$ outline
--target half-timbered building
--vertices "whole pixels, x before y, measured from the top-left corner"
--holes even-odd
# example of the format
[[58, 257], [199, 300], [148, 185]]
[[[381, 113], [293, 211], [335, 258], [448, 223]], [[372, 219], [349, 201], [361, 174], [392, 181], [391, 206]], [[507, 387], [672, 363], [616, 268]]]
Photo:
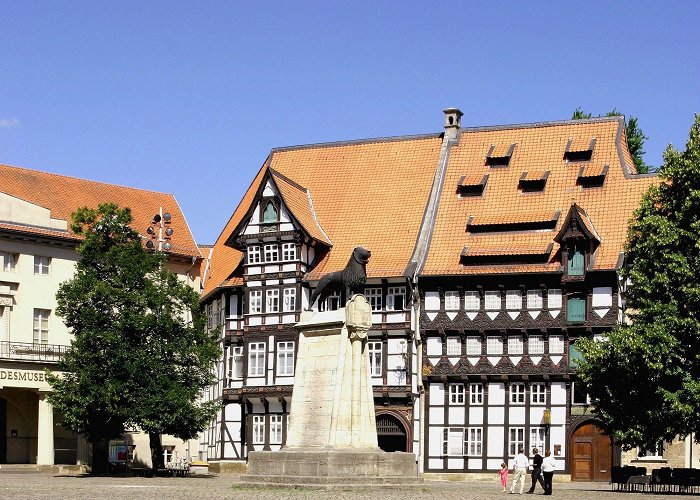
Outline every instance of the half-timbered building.
[[626, 143], [624, 118], [616, 117], [491, 127], [461, 128], [461, 111], [448, 108], [441, 134], [314, 145], [273, 150], [213, 247], [205, 270], [203, 300], [210, 314], [210, 328], [219, 330], [225, 355], [219, 366], [219, 383], [208, 396], [223, 401], [221, 413], [200, 441], [201, 457], [221, 463], [244, 463], [249, 450], [275, 450], [284, 445], [297, 346], [295, 326], [302, 308], [340, 308], [347, 298], [336, 294], [321, 304], [308, 304], [310, 292], [323, 274], [343, 268], [356, 245], [372, 250], [365, 293], [373, 308], [374, 324], [367, 347], [371, 363], [380, 448], [415, 452], [421, 471], [439, 474], [493, 471], [512, 458], [520, 447], [552, 450], [560, 470], [577, 479], [604, 479], [617, 455], [597, 433], [584, 392], [576, 389], [576, 338], [600, 336], [624, 319], [623, 283], [619, 279], [628, 220], [655, 176], [637, 174]]

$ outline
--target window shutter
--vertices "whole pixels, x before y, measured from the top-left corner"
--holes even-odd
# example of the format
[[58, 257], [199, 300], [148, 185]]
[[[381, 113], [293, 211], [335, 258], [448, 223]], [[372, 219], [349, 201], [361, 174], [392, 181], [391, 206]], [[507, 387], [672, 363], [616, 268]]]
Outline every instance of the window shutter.
[[569, 299], [567, 303], [567, 322], [584, 322], [586, 318], [586, 314], [585, 301], [583, 298], [578, 298], [574, 297]]
[[583, 252], [579, 249], [575, 249], [569, 253], [568, 266], [568, 275], [575, 275], [579, 276], [584, 274], [584, 256]]

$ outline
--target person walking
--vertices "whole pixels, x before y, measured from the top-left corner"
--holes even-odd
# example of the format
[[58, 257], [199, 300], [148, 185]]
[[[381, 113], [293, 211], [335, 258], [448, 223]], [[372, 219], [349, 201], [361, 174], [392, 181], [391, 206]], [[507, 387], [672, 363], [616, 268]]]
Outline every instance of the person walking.
[[509, 471], [506, 463], [502, 462], [500, 471], [499, 472], [500, 480], [503, 492], [506, 492], [507, 485], [508, 479], [508, 473]]
[[529, 461], [527, 457], [524, 453], [524, 448], [520, 447], [517, 454], [514, 459], [514, 476], [512, 485], [510, 491], [511, 494], [515, 493], [515, 487], [517, 482], [520, 481], [519, 494], [522, 494], [524, 489], [525, 477], [527, 474], [527, 469]]
[[547, 495], [552, 495], [552, 480], [555, 468], [556, 468], [556, 462], [550, 451], [546, 449], [545, 453], [545, 457], [542, 463], [542, 471], [544, 479], [544, 484], [543, 486], [545, 491], [544, 494]]
[[543, 489], [545, 489], [544, 481], [541, 475], [542, 469], [541, 470], [543, 459], [539, 453], [537, 448], [533, 448], [532, 451], [533, 455], [532, 464], [533, 468], [531, 473], [532, 479], [532, 483], [530, 489], [526, 492], [529, 494], [533, 494], [535, 490], [538, 481]]

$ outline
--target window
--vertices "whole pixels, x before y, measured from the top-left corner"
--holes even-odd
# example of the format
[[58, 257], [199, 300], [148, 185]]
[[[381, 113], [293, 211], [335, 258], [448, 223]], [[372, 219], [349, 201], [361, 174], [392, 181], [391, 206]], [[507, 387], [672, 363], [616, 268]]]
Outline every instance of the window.
[[297, 248], [295, 243], [282, 243], [282, 261], [291, 261], [296, 260], [297, 252], [296, 250]]
[[370, 341], [367, 345], [370, 364], [370, 376], [382, 376], [382, 341]]
[[34, 256], [34, 275], [47, 275], [49, 274], [51, 259], [50, 257], [42, 256]]
[[279, 312], [279, 289], [270, 289], [266, 290], [266, 313], [274, 313]]
[[282, 427], [283, 415], [269, 415], [270, 423], [270, 444], [282, 444]]
[[518, 290], [508, 290], [506, 293], [506, 308], [509, 310], [522, 310], [522, 292]]
[[510, 404], [525, 404], [525, 383], [514, 383], [510, 385]]
[[255, 264], [261, 262], [261, 250], [260, 246], [247, 246], [247, 252], [248, 264]]
[[278, 220], [278, 213], [274, 203], [271, 201], [267, 203], [267, 204], [263, 213], [263, 223], [267, 224], [270, 223], [276, 223]]
[[[546, 385], [543, 383], [533, 383], [530, 388], [531, 390], [531, 396], [530, 400], [532, 404], [546, 404]], [[541, 450], [543, 448], [538, 448]]]
[[49, 322], [49, 316], [51, 311], [46, 309], [34, 309], [33, 318], [33, 340], [34, 344], [48, 344]]
[[546, 448], [545, 435], [546, 437], [545, 428], [543, 427], [530, 427], [530, 449], [537, 448], [539, 452], [543, 455]]
[[584, 265], [585, 259], [583, 250], [579, 246], [568, 248], [568, 253], [567, 274], [571, 276], [580, 276], [584, 275]]
[[525, 429], [521, 427], [517, 427], [513, 428], [509, 428], [509, 456], [515, 456], [520, 448], [525, 448]]
[[479, 405], [483, 404], [483, 385], [479, 383], [470, 383], [470, 405]]
[[249, 293], [250, 300], [249, 301], [249, 314], [257, 314], [262, 313], [262, 290], [251, 290]]
[[523, 355], [523, 340], [522, 336], [508, 336], [508, 355]]
[[470, 311], [480, 311], [480, 299], [479, 292], [473, 291], [465, 292], [465, 310]]
[[449, 399], [450, 405], [464, 405], [464, 384], [449, 384]]
[[277, 376], [290, 376], [294, 375], [294, 355], [295, 343], [292, 341], [285, 342], [277, 342]]
[[455, 311], [460, 309], [460, 303], [459, 292], [455, 291], [446, 291], [445, 294], [445, 310], [450, 311]]
[[665, 442], [661, 441], [652, 446], [648, 448], [643, 446], [637, 447], [637, 459], [648, 459], [657, 460], [663, 458], [664, 444]]
[[446, 350], [448, 356], [457, 356], [461, 355], [461, 339], [458, 337], [447, 337], [447, 343]]
[[261, 342], [257, 343], [249, 343], [248, 364], [248, 376], [260, 376], [264, 375], [265, 361], [265, 342]]
[[493, 311], [494, 310], [501, 310], [501, 295], [500, 291], [486, 291], [485, 294], [485, 309]]
[[253, 444], [264, 444], [265, 434], [265, 415], [253, 415]]
[[571, 396], [573, 405], [590, 405], [590, 399], [587, 391], [584, 384], [580, 382], [573, 382], [572, 385], [572, 392]]
[[488, 336], [487, 339], [487, 355], [503, 355], [503, 338], [496, 336]]
[[224, 297], [220, 297], [220, 298], [217, 303], [218, 303], [218, 324], [221, 325], [225, 325], [226, 310], [225, 307], [225, 301]]
[[388, 287], [387, 300], [387, 310], [404, 310], [405, 306], [405, 287]]
[[562, 309], [562, 289], [549, 289], [547, 293], [548, 299], [548, 309]]
[[327, 311], [336, 310], [340, 308], [341, 299], [341, 295], [339, 291], [335, 291], [327, 297], [323, 304], [319, 306], [323, 311]]
[[214, 325], [214, 321], [213, 303], [209, 303], [206, 307], [207, 327], [209, 330], [213, 329]]
[[569, 342], [569, 366], [572, 368], [576, 368], [579, 360], [582, 359], [582, 355], [575, 345], [576, 344]]
[[530, 336], [528, 340], [528, 351], [529, 355], [539, 355], [544, 354], [544, 341], [543, 336]]
[[235, 346], [230, 348], [229, 355], [229, 364], [228, 379], [243, 379], [243, 346]]
[[466, 353], [468, 355], [475, 355], [480, 356], [482, 352], [481, 341], [481, 337], [471, 336], [466, 339], [467, 340]]
[[278, 248], [277, 244], [266, 244], [264, 247], [265, 262], [278, 262]]
[[174, 444], [169, 446], [162, 446], [163, 452], [164, 464], [172, 463], [175, 457], [175, 448]]
[[450, 456], [463, 456], [464, 436], [464, 428], [445, 428], [443, 431], [443, 455]]
[[563, 335], [549, 335], [549, 354], [564, 354], [564, 339]]
[[482, 428], [466, 428], [467, 433], [466, 440], [466, 455], [471, 456], [482, 456]]
[[283, 292], [283, 312], [294, 312], [296, 309], [296, 288], [285, 288]]
[[585, 322], [586, 318], [586, 300], [581, 296], [570, 296], [567, 302], [567, 321], [572, 323]]
[[372, 311], [382, 311], [382, 288], [365, 288], [364, 293], [370, 304]]
[[0, 252], [0, 270], [7, 272], [15, 272], [18, 259], [19, 255], [15, 253], [5, 252]]
[[538, 310], [542, 309], [543, 305], [543, 290], [528, 290], [527, 295], [527, 308], [530, 310]]

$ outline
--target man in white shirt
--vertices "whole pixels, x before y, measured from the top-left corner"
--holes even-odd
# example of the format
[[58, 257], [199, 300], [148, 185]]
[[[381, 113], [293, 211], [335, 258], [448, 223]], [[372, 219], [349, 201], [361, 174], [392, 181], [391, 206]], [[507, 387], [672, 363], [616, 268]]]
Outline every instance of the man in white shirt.
[[527, 468], [529, 464], [529, 461], [527, 457], [524, 453], [524, 448], [520, 447], [517, 454], [514, 459], [514, 466], [513, 464], [514, 476], [512, 486], [510, 490], [511, 494], [515, 493], [515, 487], [517, 482], [520, 481], [519, 494], [523, 494], [525, 479], [527, 472]]

